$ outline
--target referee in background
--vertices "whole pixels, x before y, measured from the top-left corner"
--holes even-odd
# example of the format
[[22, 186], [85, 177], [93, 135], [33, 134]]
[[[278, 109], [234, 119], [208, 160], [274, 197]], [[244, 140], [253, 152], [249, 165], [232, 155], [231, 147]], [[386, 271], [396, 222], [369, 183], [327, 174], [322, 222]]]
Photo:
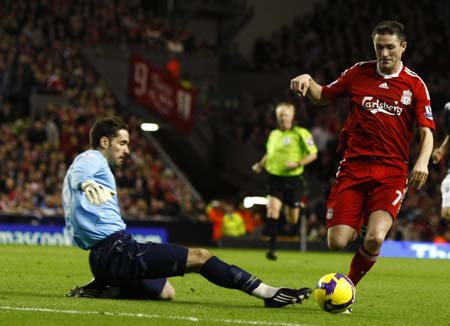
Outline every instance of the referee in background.
[[298, 126], [294, 126], [294, 122], [295, 108], [293, 104], [285, 102], [279, 102], [276, 107], [276, 115], [278, 128], [273, 130], [270, 134], [266, 144], [266, 153], [261, 160], [252, 166], [252, 170], [256, 173], [260, 173], [264, 168], [267, 172], [267, 188], [266, 193], [268, 201], [266, 215], [266, 233], [269, 237], [269, 241], [268, 250], [266, 254], [267, 259], [272, 260], [278, 259], [275, 253], [278, 231], [278, 221], [283, 204], [285, 204], [286, 221], [294, 225], [298, 222], [300, 211], [301, 198], [305, 188], [303, 176], [304, 167], [317, 159], [318, 151], [313, 138], [311, 132], [305, 128]]

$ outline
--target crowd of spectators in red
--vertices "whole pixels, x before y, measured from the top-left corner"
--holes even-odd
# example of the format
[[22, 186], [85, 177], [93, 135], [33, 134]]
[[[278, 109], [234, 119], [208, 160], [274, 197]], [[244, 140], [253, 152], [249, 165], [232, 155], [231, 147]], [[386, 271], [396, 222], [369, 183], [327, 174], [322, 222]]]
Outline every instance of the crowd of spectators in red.
[[[139, 46], [157, 51], [182, 52], [209, 51], [210, 47], [190, 33], [188, 28], [171, 25], [169, 21], [154, 14], [146, 1], [79, 1], [49, 0], [32, 1], [18, 0], [0, 4], [0, 128], [3, 136], [0, 140], [0, 211], [26, 214], [61, 215], [60, 191], [64, 173], [73, 157], [88, 146], [88, 128], [97, 116], [120, 114], [121, 109], [111, 91], [84, 60], [80, 50], [83, 46], [96, 47], [112, 43], [119, 46]], [[382, 18], [400, 18], [407, 25], [409, 46], [405, 59], [406, 64], [422, 76], [429, 87], [433, 102], [437, 129], [434, 137], [439, 141], [443, 139], [442, 104], [448, 100], [449, 63], [446, 56], [450, 52], [448, 40], [450, 36], [449, 4], [442, 0], [432, 1], [420, 0], [412, 6], [382, 1], [366, 2], [341, 0], [324, 2], [310, 15], [295, 20], [269, 37], [262, 37], [255, 43], [253, 61], [245, 63], [246, 69], [271, 72], [280, 71], [310, 72], [322, 83], [330, 82], [342, 71], [355, 62], [373, 58], [370, 40], [370, 23]], [[320, 151], [320, 159], [307, 170], [323, 188], [323, 195], [309, 199], [308, 216], [308, 236], [311, 241], [322, 239], [325, 231], [323, 223], [325, 199], [339, 159], [334, 153], [338, 134], [346, 114], [346, 106], [340, 103], [324, 108], [315, 108], [286, 91], [278, 97], [254, 102], [254, 107], [212, 112], [209, 118], [227, 122], [229, 133], [239, 140], [262, 150], [269, 132], [275, 127], [273, 106], [280, 99], [290, 99], [296, 104], [299, 123], [311, 129]], [[131, 167], [116, 171], [125, 217], [145, 219], [162, 215], [180, 215], [205, 219], [204, 203], [193, 198], [188, 185], [184, 184], [174, 171], [164, 163], [138, 127], [140, 121], [132, 117], [126, 119], [130, 126], [133, 152], [130, 158]], [[428, 183], [421, 192], [410, 189], [390, 237], [407, 240], [450, 241], [448, 224], [439, 217], [440, 199], [439, 185], [446, 172], [444, 162], [436, 167], [431, 165]], [[44, 115], [29, 111], [32, 90], [57, 92], [67, 98], [67, 105], [59, 106], [49, 103]], [[413, 146], [411, 154], [414, 158], [418, 148]]]
[[[163, 46], [170, 41], [169, 35], [174, 35], [165, 21], [140, 8], [137, 1], [18, 1], [3, 3], [0, 9], [0, 128], [3, 135], [0, 140], [0, 212], [27, 214], [38, 216], [49, 215], [62, 215], [61, 200], [61, 185], [68, 165], [78, 153], [88, 148], [90, 127], [98, 116], [121, 115], [122, 110], [109, 88], [84, 59], [80, 51], [83, 46], [99, 46], [101, 42], [114, 42], [118, 44], [138, 42], [145, 46]], [[127, 166], [116, 171], [119, 193], [125, 218], [146, 220], [163, 216], [175, 216], [195, 219], [204, 217], [203, 200], [194, 197], [190, 187], [163, 161], [139, 127], [140, 123], [137, 118], [127, 115], [124, 119], [129, 124], [132, 150]], [[66, 99], [66, 104], [58, 106], [51, 102], [45, 107], [33, 112], [30, 100], [32, 91], [60, 94]]]

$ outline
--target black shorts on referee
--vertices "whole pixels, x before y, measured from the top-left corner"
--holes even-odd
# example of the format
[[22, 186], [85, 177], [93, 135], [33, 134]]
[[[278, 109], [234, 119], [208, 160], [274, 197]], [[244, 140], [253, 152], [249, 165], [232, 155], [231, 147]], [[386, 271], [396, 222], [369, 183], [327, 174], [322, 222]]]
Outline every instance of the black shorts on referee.
[[266, 194], [273, 197], [280, 199], [283, 203], [292, 208], [300, 208], [301, 199], [305, 188], [305, 183], [302, 175], [294, 176], [278, 176], [268, 173], [267, 176]]

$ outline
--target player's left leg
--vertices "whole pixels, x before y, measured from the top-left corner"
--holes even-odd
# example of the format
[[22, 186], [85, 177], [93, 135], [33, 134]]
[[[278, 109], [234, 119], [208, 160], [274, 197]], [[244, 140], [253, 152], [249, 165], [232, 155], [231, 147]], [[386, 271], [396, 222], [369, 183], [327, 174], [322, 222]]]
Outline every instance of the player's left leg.
[[399, 211], [407, 189], [406, 185], [407, 179], [406, 175], [402, 169], [395, 166], [374, 165], [372, 175], [377, 181], [376, 186], [370, 188], [367, 194], [367, 199], [365, 207], [366, 217], [368, 213], [366, 236], [365, 235], [363, 244], [355, 254], [350, 267], [350, 271], [348, 275], [356, 286], [359, 282], [375, 263], [377, 259], [382, 245]]
[[211, 282], [219, 286], [227, 288], [240, 290], [258, 298], [263, 299], [266, 307], [282, 307], [289, 304], [296, 303], [302, 303], [303, 300], [308, 299], [312, 291], [308, 288], [295, 289], [274, 287], [266, 284], [253, 275], [238, 267], [224, 262], [217, 257], [212, 255], [207, 249], [189, 249], [188, 257], [186, 267], [186, 272], [196, 272], [200, 274]]
[[371, 213], [368, 221], [366, 234], [364, 238], [364, 243], [355, 254], [352, 260], [348, 276], [356, 286], [364, 276], [374, 265], [377, 259], [383, 242], [393, 223], [393, 218], [389, 212], [382, 210], [378, 210]]
[[284, 288], [278, 288], [267, 285], [251, 274], [236, 266], [225, 263], [205, 249], [190, 249], [177, 245], [171, 244], [139, 243], [134, 257], [136, 264], [135, 274], [145, 278], [154, 278], [161, 277], [180, 276], [190, 272], [198, 273], [211, 282], [219, 286], [232, 289], [237, 289], [259, 298], [263, 298], [267, 307], [282, 307], [288, 304], [295, 303], [300, 303], [311, 295], [311, 289], [307, 288], [296, 289]]
[[297, 225], [299, 218], [300, 212], [300, 208], [298, 207], [291, 207], [287, 205], [285, 206], [285, 210], [286, 222], [288, 223], [293, 227], [297, 226]]

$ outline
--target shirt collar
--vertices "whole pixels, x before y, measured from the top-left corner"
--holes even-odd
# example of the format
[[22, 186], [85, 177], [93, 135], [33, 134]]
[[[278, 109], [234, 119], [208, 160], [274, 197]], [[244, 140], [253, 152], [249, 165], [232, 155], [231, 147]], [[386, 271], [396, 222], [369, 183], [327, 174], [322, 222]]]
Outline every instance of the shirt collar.
[[400, 73], [403, 69], [403, 64], [404, 63], [400, 62], [400, 69], [396, 72], [392, 74], [383, 74], [379, 68], [378, 62], [377, 65], [377, 73], [385, 79], [389, 79], [399, 77]]

